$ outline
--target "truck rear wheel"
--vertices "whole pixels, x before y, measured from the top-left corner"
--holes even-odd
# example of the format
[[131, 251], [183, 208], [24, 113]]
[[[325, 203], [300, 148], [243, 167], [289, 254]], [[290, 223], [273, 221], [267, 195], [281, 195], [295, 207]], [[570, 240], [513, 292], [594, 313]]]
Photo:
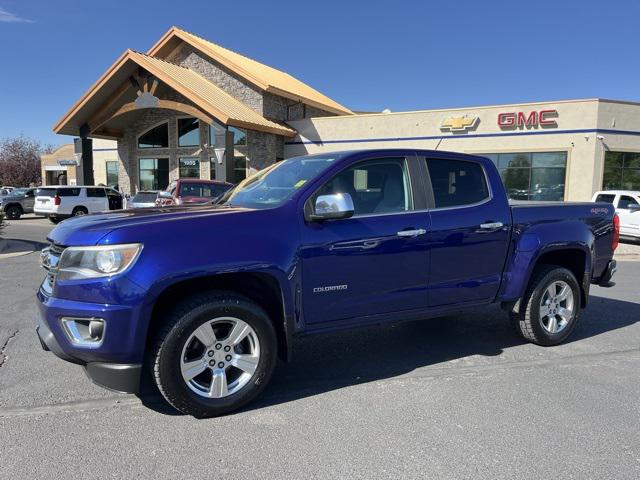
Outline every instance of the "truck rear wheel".
[[263, 309], [246, 298], [232, 293], [208, 292], [191, 297], [176, 307], [168, 316], [153, 346], [151, 362], [155, 381], [164, 398], [176, 409], [186, 414], [201, 418], [222, 415], [237, 409], [254, 399], [265, 387], [272, 375], [277, 359], [277, 344], [276, 335], [272, 322]]
[[578, 315], [581, 304], [581, 294], [578, 282], [572, 272], [564, 268], [552, 265], [544, 265], [535, 271], [523, 298], [515, 305], [514, 310], [510, 313], [512, 322], [517, 332], [527, 340], [538, 345], [547, 346], [557, 345], [566, 339], [573, 331], [577, 323]]

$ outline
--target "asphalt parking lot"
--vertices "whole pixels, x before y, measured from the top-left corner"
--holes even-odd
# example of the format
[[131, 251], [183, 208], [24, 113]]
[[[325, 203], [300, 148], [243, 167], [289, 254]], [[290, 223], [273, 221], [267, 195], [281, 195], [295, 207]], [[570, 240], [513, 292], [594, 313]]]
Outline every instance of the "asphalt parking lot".
[[[640, 247], [623, 246], [614, 289], [593, 287], [589, 307], [583, 311], [578, 328], [568, 343], [550, 349], [527, 344], [513, 334], [504, 314], [497, 309], [441, 319], [359, 330], [301, 340], [294, 349], [295, 363], [279, 366], [272, 384], [260, 400], [241, 412], [217, 419], [199, 420], [174, 413], [153, 394], [143, 400], [94, 387], [79, 368], [42, 351], [33, 330], [34, 296], [42, 277], [36, 252], [0, 256], [0, 478], [214, 478], [492, 478], [640, 479], [640, 261]], [[9, 224], [3, 237], [37, 245], [53, 226], [43, 219], [26, 218]]]

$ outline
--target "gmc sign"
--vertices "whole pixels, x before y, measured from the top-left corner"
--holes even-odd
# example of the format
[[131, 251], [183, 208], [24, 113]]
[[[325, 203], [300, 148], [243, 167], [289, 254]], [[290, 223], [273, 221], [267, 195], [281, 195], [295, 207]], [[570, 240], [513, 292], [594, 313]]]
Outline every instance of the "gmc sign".
[[559, 117], [556, 109], [550, 109], [548, 110], [532, 111], [527, 114], [524, 112], [506, 112], [498, 114], [498, 125], [501, 129], [532, 128], [536, 128], [540, 127], [545, 128], [553, 128], [558, 126], [555, 118]]

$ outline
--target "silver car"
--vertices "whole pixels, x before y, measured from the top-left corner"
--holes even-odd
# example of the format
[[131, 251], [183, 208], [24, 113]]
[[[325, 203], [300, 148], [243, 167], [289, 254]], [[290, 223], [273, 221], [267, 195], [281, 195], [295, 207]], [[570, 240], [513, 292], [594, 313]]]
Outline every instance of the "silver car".
[[140, 191], [127, 202], [127, 208], [141, 208], [156, 207], [156, 200], [158, 197], [159, 191], [155, 190], [143, 190], [145, 191]]

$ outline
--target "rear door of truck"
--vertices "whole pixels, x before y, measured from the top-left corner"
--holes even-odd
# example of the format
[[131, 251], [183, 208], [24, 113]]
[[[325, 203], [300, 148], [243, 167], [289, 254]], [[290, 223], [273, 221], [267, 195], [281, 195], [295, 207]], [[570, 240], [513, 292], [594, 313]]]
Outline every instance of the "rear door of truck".
[[424, 158], [428, 176], [431, 226], [428, 235], [431, 254], [429, 277], [429, 307], [436, 307], [456, 304], [489, 302], [494, 299], [500, 286], [510, 235], [511, 215], [506, 194], [497, 170], [487, 159], [476, 157], [463, 157], [463, 159], [447, 158]]

